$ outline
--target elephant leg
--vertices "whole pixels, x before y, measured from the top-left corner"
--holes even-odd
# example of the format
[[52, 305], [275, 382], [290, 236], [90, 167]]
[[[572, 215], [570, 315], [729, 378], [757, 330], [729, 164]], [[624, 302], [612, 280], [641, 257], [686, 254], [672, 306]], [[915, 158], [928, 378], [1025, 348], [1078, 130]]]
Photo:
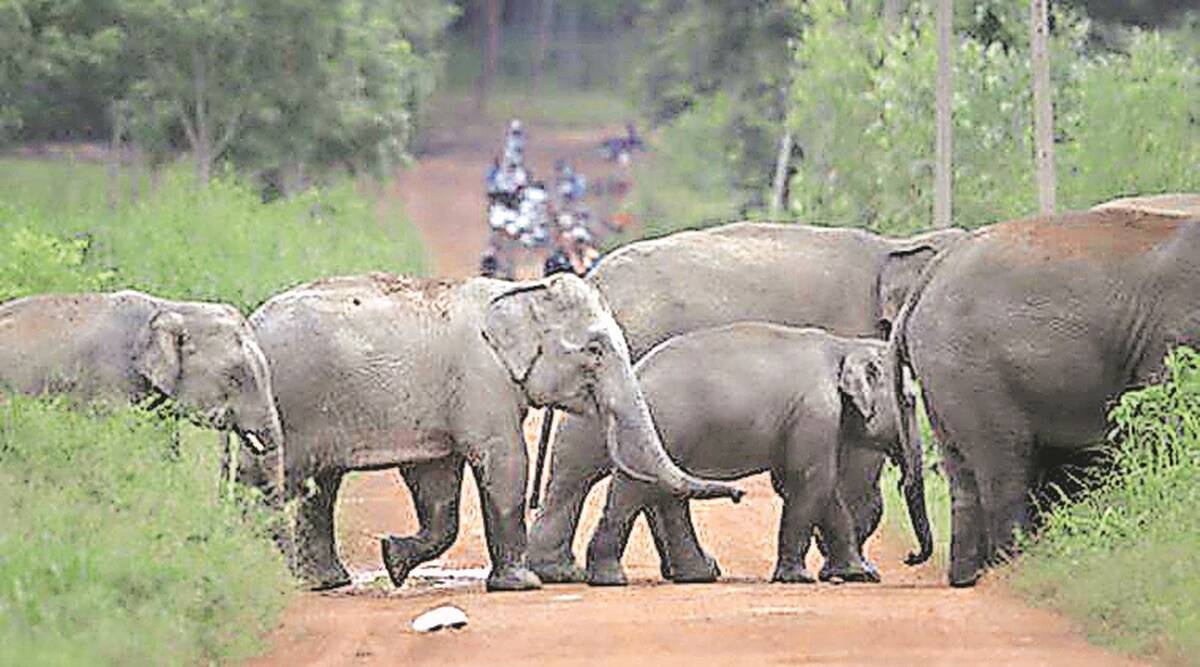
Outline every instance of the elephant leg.
[[650, 520], [650, 527], [656, 543], [665, 546], [669, 555], [670, 576], [666, 578], [677, 583], [706, 583], [716, 581], [722, 573], [715, 559], [705, 552], [699, 542], [690, 513], [690, 505], [688, 499], [660, 494], [647, 508], [647, 513], [657, 518]]
[[334, 508], [343, 474], [342, 470], [324, 470], [313, 476], [317, 492], [302, 499], [296, 521], [296, 566], [300, 577], [316, 590], [321, 590], [339, 587], [350, 583], [350, 577], [337, 555], [334, 526]]
[[401, 537], [390, 536], [382, 539], [381, 544], [384, 564], [394, 585], [400, 587], [411, 570], [420, 564], [438, 557], [451, 547], [458, 535], [459, 508], [464, 462], [461, 457], [454, 456], [425, 463], [402, 466], [400, 470], [412, 496], [419, 522], [419, 530], [415, 536]]
[[1013, 555], [1015, 548], [1015, 531], [1028, 531], [1032, 524], [1031, 499], [1035, 475], [1032, 440], [1011, 432], [993, 440], [986, 466], [978, 466], [975, 471], [980, 497], [980, 503], [986, 520], [987, 540], [986, 564], [996, 564]]
[[[878, 452], [861, 446], [849, 446], [844, 444], [838, 463], [839, 473], [837, 483], [839, 495], [852, 518], [858, 551], [869, 571], [879, 574], [876, 567], [866, 559], [865, 544], [878, 528], [883, 515], [883, 501], [880, 489], [880, 478], [886, 457]], [[829, 521], [823, 521], [817, 535], [817, 544], [821, 554], [828, 559], [829, 555], [824, 536]]]
[[603, 515], [589, 544], [587, 552], [587, 581], [590, 585], [603, 586], [625, 585], [627, 580], [620, 562], [627, 544], [636, 517], [645, 507], [645, 484], [631, 480], [620, 474], [614, 474], [608, 493]]
[[[813, 527], [823, 514], [832, 488], [832, 479], [820, 481], [817, 475], [806, 475], [799, 471], [774, 471], [772, 475], [774, 486], [783, 499], [784, 505], [779, 530], [777, 564], [771, 581], [783, 583], [814, 583], [817, 579], [805, 568], [805, 560], [813, 532]], [[824, 477], [832, 478], [832, 474]]]
[[673, 564], [670, 541], [665, 537], [670, 534], [672, 529], [668, 526], [664, 511], [659, 505], [657, 501], [650, 503], [645, 509], [645, 514], [654, 544], [660, 560], [660, 574], [664, 580], [671, 581], [675, 579], [675, 568]]
[[946, 443], [943, 448], [943, 466], [950, 480], [952, 533], [951, 537], [949, 581], [951, 586], [960, 587], [974, 586], [984, 566], [987, 541], [985, 522], [980, 499], [979, 489], [974, 471], [966, 465], [961, 453], [952, 443]]
[[586, 573], [576, 564], [572, 548], [574, 538], [587, 496], [593, 486], [608, 474], [607, 451], [602, 440], [603, 428], [595, 420], [577, 416], [566, 416], [555, 437], [551, 453], [549, 480], [545, 499], [534, 520], [529, 536], [529, 560], [531, 569], [546, 583], [569, 583], [586, 581]]
[[527, 486], [528, 462], [522, 441], [518, 441], [518, 431], [514, 427], [513, 442], [500, 444], [493, 442], [484, 447], [483, 451], [489, 454], [472, 458], [472, 471], [476, 479], [483, 512], [485, 535], [492, 567], [486, 582], [487, 591], [513, 591], [539, 589], [542, 581], [528, 568], [526, 559], [527, 537], [525, 518], [525, 495]]
[[827, 548], [826, 561], [818, 576], [821, 581], [835, 580], [878, 583], [880, 579], [878, 572], [863, 561], [852, 515], [843, 499], [839, 488], [836, 484], [833, 489], [833, 496], [826, 507], [819, 526], [820, 533]]

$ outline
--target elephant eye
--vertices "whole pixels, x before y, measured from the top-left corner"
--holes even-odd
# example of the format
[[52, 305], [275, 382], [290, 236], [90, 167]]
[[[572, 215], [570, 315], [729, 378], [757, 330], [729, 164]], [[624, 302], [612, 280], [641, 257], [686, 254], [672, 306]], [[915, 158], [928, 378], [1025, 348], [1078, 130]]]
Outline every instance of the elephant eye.
[[604, 345], [600, 340], [592, 339], [586, 344], [585, 348], [588, 353], [594, 356], [600, 357], [604, 355]]

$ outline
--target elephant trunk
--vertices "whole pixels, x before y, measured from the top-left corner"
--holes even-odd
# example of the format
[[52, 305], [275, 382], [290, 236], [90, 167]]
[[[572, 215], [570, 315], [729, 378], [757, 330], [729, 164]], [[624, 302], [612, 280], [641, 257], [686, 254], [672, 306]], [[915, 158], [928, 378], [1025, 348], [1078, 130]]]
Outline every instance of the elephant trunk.
[[893, 457], [902, 473], [902, 479], [899, 486], [905, 499], [914, 532], [919, 544], [919, 552], [909, 553], [904, 562], [911, 566], [926, 562], [933, 553], [933, 541], [925, 502], [924, 481], [923, 444], [913, 405], [908, 402], [904, 384], [904, 364], [897, 347], [893, 347], [895, 394], [898, 417], [898, 434], [899, 446]]
[[657, 485], [673, 495], [698, 499], [727, 497], [738, 503], [745, 492], [735, 486], [697, 478], [680, 469], [669, 457], [657, 433], [644, 398], [628, 364], [609, 364], [609, 371], [598, 387], [597, 406], [606, 421], [606, 440], [609, 456], [615, 468], [633, 479]]

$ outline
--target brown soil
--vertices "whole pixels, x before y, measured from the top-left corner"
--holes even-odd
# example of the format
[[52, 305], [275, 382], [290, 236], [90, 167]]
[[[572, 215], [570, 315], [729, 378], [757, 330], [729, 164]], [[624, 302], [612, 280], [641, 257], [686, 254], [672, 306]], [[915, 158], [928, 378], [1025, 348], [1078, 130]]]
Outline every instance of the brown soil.
[[[693, 503], [700, 539], [723, 566], [723, 582], [709, 585], [659, 584], [657, 560], [645, 526], [640, 521], [624, 562], [633, 586], [601, 590], [581, 585], [551, 586], [537, 592], [486, 594], [479, 580], [444, 589], [410, 582], [397, 591], [385, 580], [328, 593], [302, 593], [270, 639], [273, 650], [254, 665], [429, 664], [443, 665], [696, 664], [1012, 664], [1081, 665], [1134, 664], [1089, 646], [1068, 621], [1051, 613], [1027, 608], [994, 581], [969, 590], [948, 589], [939, 565], [907, 568], [900, 562], [909, 545], [890, 536], [876, 537], [869, 550], [883, 572], [884, 585], [769, 585], [780, 504], [762, 477], [746, 481], [747, 496], [739, 506], [724, 502]], [[433, 152], [401, 177], [394, 191], [423, 233], [441, 275], [462, 276], [472, 273], [486, 237], [481, 191], [484, 171], [502, 135], [502, 122], [484, 124], [448, 113], [434, 131]], [[358, 575], [380, 571], [379, 534], [407, 534], [417, 530], [410, 499], [395, 472], [351, 475], [343, 487], [337, 515], [343, 560]], [[439, 561], [446, 568], [480, 568], [487, 564], [477, 493], [470, 478], [464, 483], [463, 529], [456, 545]], [[530, 156], [537, 174], [547, 174], [553, 155], [577, 153], [605, 133], [573, 134], [531, 127]], [[410, 621], [421, 612], [446, 603], [461, 607], [471, 620], [466, 628], [421, 635], [410, 629]], [[597, 520], [606, 485], [601, 483], [591, 495], [575, 545], [578, 554]], [[531, 441], [536, 434], [536, 415], [526, 426]]]

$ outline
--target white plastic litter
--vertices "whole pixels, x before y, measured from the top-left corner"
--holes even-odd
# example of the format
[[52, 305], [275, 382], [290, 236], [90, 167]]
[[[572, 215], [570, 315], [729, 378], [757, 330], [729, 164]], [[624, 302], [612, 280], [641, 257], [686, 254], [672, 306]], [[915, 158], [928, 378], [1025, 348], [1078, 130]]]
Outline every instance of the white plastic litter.
[[413, 630], [420, 633], [434, 632], [445, 628], [458, 629], [466, 626], [468, 622], [465, 612], [459, 608], [452, 606], [441, 606], [428, 611], [416, 617], [412, 622]]

